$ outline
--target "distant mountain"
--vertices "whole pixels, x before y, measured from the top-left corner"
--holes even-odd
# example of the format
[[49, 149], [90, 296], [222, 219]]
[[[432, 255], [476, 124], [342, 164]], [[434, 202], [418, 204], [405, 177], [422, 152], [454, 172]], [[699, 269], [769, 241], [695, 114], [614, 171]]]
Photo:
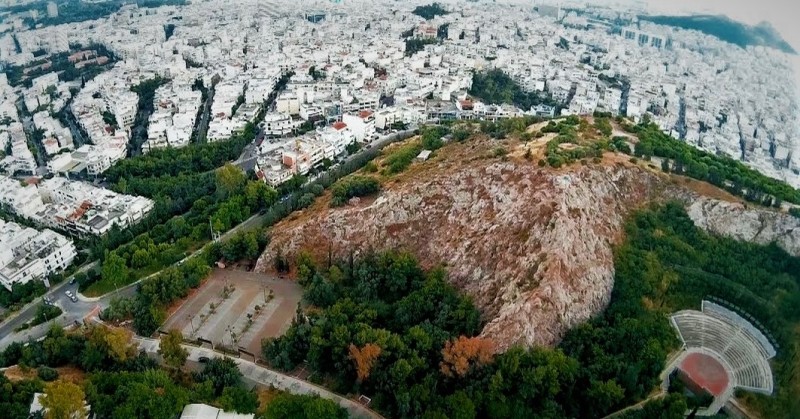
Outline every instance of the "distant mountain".
[[777, 32], [769, 23], [763, 22], [755, 26], [750, 26], [721, 15], [703, 15], [681, 16], [657, 15], [640, 15], [639, 19], [645, 21], [692, 30], [696, 30], [744, 48], [748, 46], [764, 46], [774, 48], [790, 54], [796, 54], [796, 52]]

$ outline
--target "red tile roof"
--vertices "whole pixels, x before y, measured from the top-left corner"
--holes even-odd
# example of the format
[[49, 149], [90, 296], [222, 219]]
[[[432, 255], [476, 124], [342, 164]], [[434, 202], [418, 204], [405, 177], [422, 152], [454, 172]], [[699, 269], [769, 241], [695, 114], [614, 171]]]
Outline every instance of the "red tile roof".
[[347, 127], [347, 126], [348, 125], [343, 122], [340, 121], [333, 124], [333, 128], [337, 130], [341, 130]]

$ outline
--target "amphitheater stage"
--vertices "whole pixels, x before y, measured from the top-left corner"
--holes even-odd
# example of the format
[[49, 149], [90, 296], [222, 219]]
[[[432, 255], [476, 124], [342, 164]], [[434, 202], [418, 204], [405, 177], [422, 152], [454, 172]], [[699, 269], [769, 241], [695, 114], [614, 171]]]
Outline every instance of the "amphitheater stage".
[[716, 397], [724, 393], [730, 383], [730, 379], [726, 370], [722, 364], [713, 357], [702, 353], [693, 352], [686, 355], [680, 364], [679, 368], [690, 381], [709, 392], [712, 396]]

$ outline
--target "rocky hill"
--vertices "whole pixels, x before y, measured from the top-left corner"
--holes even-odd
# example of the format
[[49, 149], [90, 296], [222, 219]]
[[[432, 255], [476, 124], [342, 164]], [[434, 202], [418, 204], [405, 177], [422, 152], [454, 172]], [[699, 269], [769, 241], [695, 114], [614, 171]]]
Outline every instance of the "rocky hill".
[[[529, 145], [533, 151], [533, 158], [523, 159], [524, 145], [510, 141], [504, 145], [511, 153], [503, 157], [494, 157], [498, 141], [476, 140], [447, 146], [428, 162], [416, 163], [405, 173], [393, 177], [381, 176], [383, 190], [375, 197], [338, 208], [329, 208], [329, 198], [322, 198], [311, 207], [274, 227], [271, 244], [260, 259], [256, 270], [271, 270], [274, 256], [279, 252], [290, 257], [302, 249], [325, 261], [330, 251], [336, 257], [346, 257], [351, 251], [364, 252], [394, 249], [411, 251], [426, 268], [443, 263], [452, 283], [472, 297], [488, 321], [482, 334], [493, 339], [501, 351], [516, 343], [552, 345], [559, 341], [566, 329], [589, 319], [607, 305], [613, 285], [614, 272], [612, 247], [622, 239], [623, 221], [628, 213], [652, 200], [677, 198], [693, 202], [698, 192], [647, 165], [629, 162], [627, 156], [607, 153], [600, 163], [572, 164], [558, 170], [537, 165], [539, 148], [547, 138]], [[696, 210], [698, 220], [712, 231], [725, 224], [722, 200], [706, 199]]]
[[723, 202], [704, 198], [693, 201], [687, 208], [687, 213], [697, 226], [712, 233], [740, 240], [762, 244], [775, 243], [793, 256], [800, 256], [800, 219], [788, 214], [766, 211], [739, 203]]

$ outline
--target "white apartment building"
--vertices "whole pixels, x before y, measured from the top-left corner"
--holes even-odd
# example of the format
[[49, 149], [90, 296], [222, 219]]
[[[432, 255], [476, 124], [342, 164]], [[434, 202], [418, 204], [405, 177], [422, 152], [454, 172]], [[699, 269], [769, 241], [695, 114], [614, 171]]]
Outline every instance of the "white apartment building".
[[41, 94], [45, 92], [47, 88], [51, 86], [55, 87], [59, 84], [58, 73], [52, 72], [47, 74], [40, 76], [32, 80], [32, 90], [36, 92], [37, 94]]
[[69, 232], [78, 236], [99, 235], [105, 234], [115, 225], [122, 229], [137, 223], [153, 209], [155, 203], [151, 200], [143, 197], [118, 194], [112, 191], [96, 187], [88, 183], [73, 181], [60, 177], [43, 180], [38, 186], [23, 185], [18, 181], [5, 177], [0, 177], [0, 203], [5, 205], [14, 213], [49, 227]]
[[66, 269], [72, 262], [77, 255], [75, 247], [71, 240], [50, 230], [38, 231], [34, 229], [21, 226], [15, 223], [0, 220], [0, 285], [11, 291], [14, 284], [23, 284], [33, 280], [41, 280], [52, 274]]
[[11, 155], [6, 156], [0, 162], [0, 168], [11, 174], [20, 173], [32, 174], [36, 171], [37, 165], [35, 158], [29, 149], [27, 144], [27, 140], [22, 123], [15, 122], [6, 126], [0, 126], [0, 143], [6, 144], [11, 143]]
[[154, 98], [154, 111], [149, 118], [148, 133], [148, 138], [142, 147], [144, 152], [157, 148], [171, 147], [176, 148], [184, 147], [189, 144], [199, 110], [202, 105], [202, 92], [192, 90], [187, 81], [181, 83], [173, 81], [157, 89]]
[[260, 125], [263, 128], [265, 137], [270, 138], [282, 137], [290, 135], [294, 130], [302, 124], [302, 122], [293, 120], [288, 114], [271, 113], [266, 115]]
[[370, 141], [375, 133], [375, 117], [373, 112], [369, 110], [363, 110], [354, 115], [346, 114], [342, 116], [342, 122], [346, 124], [349, 129], [351, 130], [357, 141], [364, 142]]
[[38, 187], [42, 199], [47, 205], [35, 214], [34, 218], [47, 225], [68, 231], [80, 236], [91, 235], [102, 235], [106, 233], [115, 225], [122, 229], [134, 224], [146, 216], [154, 208], [154, 202], [148, 198], [117, 194], [109, 190], [95, 187], [88, 183], [71, 181], [60, 177], [56, 177], [42, 181]]
[[33, 115], [33, 122], [35, 127], [43, 131], [43, 138], [42, 142], [47, 154], [51, 156], [59, 153], [64, 150], [71, 150], [73, 147], [73, 138], [69, 129], [65, 127], [57, 120], [51, 117], [48, 112], [40, 112]]
[[43, 207], [44, 204], [35, 185], [24, 185], [18, 180], [8, 177], [0, 176], [0, 204], [20, 215], [29, 218]]
[[300, 110], [300, 101], [296, 93], [289, 91], [283, 91], [278, 97], [276, 101], [276, 111], [280, 113], [292, 115], [298, 115]]

